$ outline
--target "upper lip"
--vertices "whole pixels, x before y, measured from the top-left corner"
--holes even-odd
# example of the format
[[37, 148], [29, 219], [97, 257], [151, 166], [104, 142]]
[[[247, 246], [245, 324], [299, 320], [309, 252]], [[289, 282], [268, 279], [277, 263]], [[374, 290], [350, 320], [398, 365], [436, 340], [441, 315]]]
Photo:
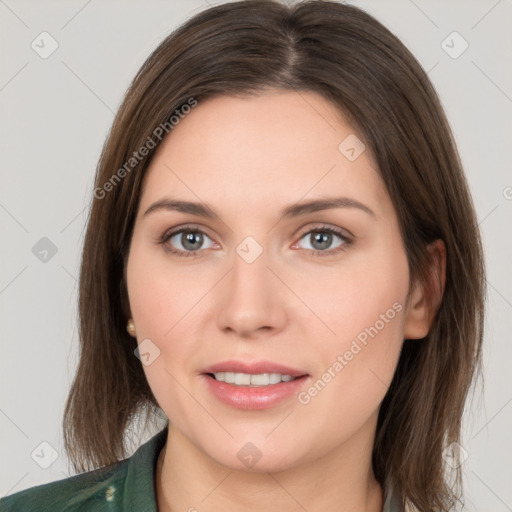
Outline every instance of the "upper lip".
[[250, 362], [231, 360], [214, 364], [203, 369], [202, 373], [206, 374], [210, 373], [227, 372], [242, 373], [254, 375], [268, 373], [278, 373], [284, 375], [289, 375], [293, 377], [298, 377], [306, 375], [308, 374], [306, 372], [280, 364], [269, 361], [262, 361]]

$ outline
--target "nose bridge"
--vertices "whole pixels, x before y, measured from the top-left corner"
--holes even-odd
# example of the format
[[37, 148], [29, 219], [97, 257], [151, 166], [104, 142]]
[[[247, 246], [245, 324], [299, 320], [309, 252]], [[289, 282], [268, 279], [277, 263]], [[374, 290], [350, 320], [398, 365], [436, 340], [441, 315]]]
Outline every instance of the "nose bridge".
[[229, 328], [242, 334], [247, 334], [262, 327], [269, 328], [280, 328], [285, 320], [285, 312], [280, 301], [281, 293], [279, 289], [280, 283], [266, 266], [272, 264], [269, 262], [268, 253], [261, 244], [252, 237], [247, 237], [237, 246], [232, 259], [232, 267], [223, 289], [223, 299], [219, 305], [219, 317], [220, 327], [224, 329]]
[[272, 283], [269, 282], [268, 257], [268, 253], [253, 237], [249, 237], [236, 247], [236, 252], [233, 257], [232, 264], [232, 270], [230, 278], [230, 298], [241, 306], [245, 303], [245, 307], [256, 307], [260, 309], [270, 303], [270, 297], [276, 293], [271, 293]]
[[232, 262], [231, 283], [232, 288], [231, 292], [239, 294], [243, 298], [245, 295], [252, 296], [260, 294], [264, 295], [270, 291], [268, 288], [268, 276], [269, 272], [267, 265], [269, 264], [267, 251], [262, 246], [251, 237], [251, 239], [246, 239], [237, 246]]

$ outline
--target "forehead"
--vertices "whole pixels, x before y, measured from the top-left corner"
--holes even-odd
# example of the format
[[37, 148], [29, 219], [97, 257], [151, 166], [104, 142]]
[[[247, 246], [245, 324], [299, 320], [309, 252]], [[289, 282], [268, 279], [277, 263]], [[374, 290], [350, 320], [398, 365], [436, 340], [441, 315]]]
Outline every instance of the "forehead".
[[365, 150], [361, 138], [334, 105], [315, 93], [285, 91], [242, 97], [222, 96], [201, 101], [189, 114], [183, 116], [159, 147], [146, 173], [142, 201], [142, 207], [164, 193], [175, 194], [190, 200], [225, 203], [228, 199], [234, 203], [237, 197], [243, 202], [236, 207], [262, 206], [269, 208], [269, 202], [289, 203], [299, 200], [305, 196], [310, 199], [328, 194], [355, 196], [359, 199], [374, 202], [376, 209], [385, 206], [387, 193], [369, 151]]
[[[288, 160], [302, 160], [311, 156], [318, 159], [319, 153], [337, 155], [340, 135], [354, 132], [334, 105], [315, 93], [307, 92], [274, 91], [263, 94], [239, 97], [223, 96], [207, 99], [201, 102], [187, 115], [183, 117], [164, 142], [159, 152], [187, 152], [189, 160], [206, 156], [222, 156], [222, 160], [235, 161], [247, 168], [252, 163], [256, 167], [257, 162], [253, 162], [249, 159], [257, 153], [261, 162], [274, 162], [279, 159]], [[312, 148], [316, 154], [311, 155]]]

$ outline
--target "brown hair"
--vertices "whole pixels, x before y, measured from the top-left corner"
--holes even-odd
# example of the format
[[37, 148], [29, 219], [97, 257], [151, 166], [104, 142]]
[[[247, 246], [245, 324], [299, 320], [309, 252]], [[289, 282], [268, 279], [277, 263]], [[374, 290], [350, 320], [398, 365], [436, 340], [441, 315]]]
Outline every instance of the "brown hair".
[[474, 376], [480, 372], [485, 283], [482, 248], [473, 205], [452, 134], [436, 92], [423, 69], [403, 44], [378, 21], [354, 6], [325, 1], [308, 1], [290, 7], [268, 0], [250, 0], [219, 5], [199, 13], [167, 37], [149, 57], [132, 82], [118, 112], [100, 158], [84, 246], [80, 278], [79, 307], [80, 361], [67, 402], [63, 421], [65, 446], [76, 470], [81, 471], [112, 464], [126, 456], [125, 436], [129, 422], [143, 413], [151, 415], [158, 407], [135, 353], [136, 341], [128, 335], [125, 328], [129, 313], [124, 271], [144, 176], [155, 150], [138, 153], [151, 140], [156, 147], [160, 141], [154, 130], [161, 125], [172, 135], [170, 118], [193, 101], [221, 95], [257, 94], [269, 89], [316, 92], [330, 101], [352, 123], [373, 155], [396, 210], [410, 268], [411, 282], [428, 282], [429, 262], [428, 244], [441, 238], [447, 251], [446, 283], [441, 303], [436, 309], [430, 333], [422, 340], [405, 340], [393, 381], [380, 409], [372, 461], [376, 479], [383, 485], [391, 481], [397, 494], [423, 511], [448, 510], [462, 491], [460, 469], [456, 470], [457, 487], [450, 487], [443, 463], [442, 452], [450, 443], [459, 441], [464, 404]]

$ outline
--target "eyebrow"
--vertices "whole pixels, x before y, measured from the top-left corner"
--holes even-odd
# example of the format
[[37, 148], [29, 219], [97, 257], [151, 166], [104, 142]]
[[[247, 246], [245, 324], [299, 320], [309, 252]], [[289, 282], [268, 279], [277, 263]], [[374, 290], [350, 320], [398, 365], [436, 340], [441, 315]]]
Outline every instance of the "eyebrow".
[[[332, 198], [320, 199], [300, 202], [290, 205], [282, 209], [279, 214], [279, 220], [291, 218], [310, 213], [336, 208], [352, 208], [360, 210], [377, 219], [377, 217], [374, 211], [364, 204], [354, 199], [343, 197], [336, 197]], [[211, 219], [220, 219], [219, 215], [210, 207], [205, 203], [201, 203], [163, 198], [150, 205], [143, 215], [143, 217], [157, 211], [176, 211], [186, 213]]]

